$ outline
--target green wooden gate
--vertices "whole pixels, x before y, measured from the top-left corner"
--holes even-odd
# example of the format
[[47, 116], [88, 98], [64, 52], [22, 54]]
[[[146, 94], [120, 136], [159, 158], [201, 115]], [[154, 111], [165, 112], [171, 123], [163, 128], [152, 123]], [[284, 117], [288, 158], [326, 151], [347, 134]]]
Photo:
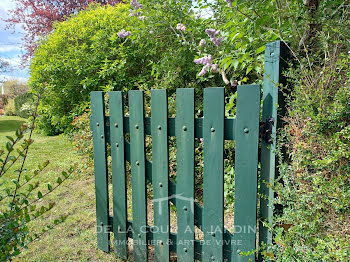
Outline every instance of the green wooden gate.
[[[266, 45], [265, 58], [265, 73], [263, 89], [263, 109], [261, 118], [261, 85], [251, 85], [239, 86], [237, 90], [236, 119], [225, 118], [224, 88], [204, 88], [204, 118], [194, 118], [194, 89], [176, 89], [176, 118], [168, 118], [167, 90], [151, 90], [151, 117], [145, 117], [143, 91], [135, 90], [128, 92], [129, 116], [124, 115], [123, 93], [119, 91], [109, 92], [109, 117], [105, 113], [104, 92], [91, 92], [91, 105], [92, 109], [91, 126], [93, 133], [96, 194], [97, 231], [98, 247], [106, 252], [110, 252], [110, 232], [114, 234], [114, 252], [119, 258], [126, 259], [128, 255], [128, 239], [133, 239], [133, 253], [134, 261], [148, 261], [148, 245], [154, 245], [154, 261], [169, 261], [171, 251], [177, 254], [177, 261], [224, 261], [255, 261], [255, 255], [257, 234], [260, 242], [271, 243], [272, 236], [267, 226], [271, 221], [273, 208], [272, 203], [273, 193], [270, 186], [275, 176], [275, 160], [274, 149], [275, 145], [276, 123], [272, 119], [277, 120], [278, 88], [283, 55], [285, 46], [279, 41]], [[224, 171], [223, 164], [224, 140], [235, 140], [235, 179], [234, 232], [229, 232], [224, 226]], [[195, 151], [194, 144], [195, 138], [204, 138], [204, 172], [203, 207], [196, 202], [194, 187]], [[171, 135], [176, 137], [177, 161], [176, 182], [169, 178], [168, 139]], [[154, 196], [154, 226], [149, 226], [147, 222], [147, 199], [146, 192], [147, 180], [152, 183]], [[112, 163], [113, 217], [109, 210], [107, 156], [107, 145], [110, 145]], [[131, 166], [132, 204], [132, 218], [127, 218], [127, 201], [126, 160]], [[259, 129], [264, 132], [261, 143], [260, 216], [257, 220]], [[177, 207], [177, 234], [170, 232], [169, 201]], [[145, 152], [145, 135], [152, 135], [152, 162], [147, 159]], [[204, 233], [204, 240], [195, 240], [195, 226]], [[270, 141], [267, 132], [272, 134]], [[259, 234], [255, 231], [259, 227]]]

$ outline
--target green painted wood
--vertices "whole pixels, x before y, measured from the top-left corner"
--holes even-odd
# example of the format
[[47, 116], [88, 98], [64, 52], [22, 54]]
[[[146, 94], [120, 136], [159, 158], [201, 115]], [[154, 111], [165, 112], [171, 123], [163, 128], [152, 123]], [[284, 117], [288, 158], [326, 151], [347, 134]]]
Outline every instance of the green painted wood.
[[169, 206], [168, 193], [168, 180], [169, 182], [168, 173], [168, 141], [167, 118], [168, 111], [167, 98], [167, 94], [166, 90], [151, 90], [151, 109], [152, 119], [151, 123], [152, 145], [152, 175], [154, 195], [154, 225], [157, 230], [153, 234], [153, 238], [155, 245], [155, 255], [154, 260], [160, 262], [165, 262], [170, 260], [169, 241], [168, 243], [170, 228]]
[[259, 125], [260, 109], [260, 85], [247, 85], [238, 87], [237, 102], [236, 125], [235, 169], [235, 193], [234, 216], [234, 239], [241, 242], [239, 246], [237, 241], [232, 247], [232, 261], [244, 261], [255, 260], [254, 254], [247, 256], [242, 256], [240, 252], [247, 252], [255, 250], [256, 238], [257, 187], [258, 150]]
[[110, 249], [110, 234], [108, 231], [109, 223], [108, 219], [109, 213], [108, 190], [108, 179], [107, 162], [106, 147], [105, 126], [104, 119], [105, 121], [104, 92], [91, 92], [91, 126], [93, 134], [94, 161], [95, 179], [96, 205], [97, 227], [97, 240], [98, 248], [108, 253]]
[[128, 255], [127, 240], [127, 206], [126, 201], [127, 201], [126, 178], [125, 160], [124, 141], [124, 126], [123, 122], [124, 116], [124, 110], [123, 93], [120, 91], [109, 92], [110, 122], [111, 122], [110, 129], [111, 150], [112, 162], [112, 174], [113, 196], [113, 213], [114, 251], [119, 258], [126, 259]]
[[204, 124], [203, 128], [204, 144], [204, 193], [203, 198], [204, 202], [203, 217], [203, 229], [205, 245], [203, 248], [203, 261], [222, 261], [223, 255], [223, 249], [224, 207], [224, 193], [223, 166], [224, 162], [223, 158], [224, 146], [224, 120], [225, 116], [224, 99], [224, 88], [206, 88], [204, 91]]
[[129, 92], [130, 129], [130, 153], [131, 151], [130, 159], [131, 163], [132, 185], [133, 227], [134, 230], [133, 241], [134, 239], [133, 248], [134, 261], [147, 261], [147, 235], [145, 231], [147, 222], [147, 212], [146, 189], [145, 158], [145, 144], [144, 121], [144, 110], [143, 91], [135, 90]]
[[177, 99], [176, 104], [176, 125], [175, 129], [177, 146], [177, 182], [176, 187], [177, 227], [177, 257], [179, 262], [184, 261], [194, 261], [194, 255], [195, 251], [193, 242], [194, 238], [194, 180], [194, 99], [194, 89], [190, 88], [184, 89], [177, 89], [176, 95]]
[[272, 188], [275, 177], [275, 166], [276, 162], [275, 158], [276, 140], [276, 127], [281, 123], [277, 114], [277, 109], [282, 108], [280, 115], [284, 115], [284, 99], [278, 87], [282, 80], [282, 70], [286, 65], [285, 61], [288, 55], [288, 48], [282, 41], [277, 41], [272, 43], [267, 44], [265, 50], [265, 58], [263, 92], [263, 101], [262, 120], [264, 121], [272, 116], [275, 120], [275, 124], [273, 127], [272, 133], [273, 143], [268, 145], [265, 141], [261, 141], [261, 155], [260, 159], [261, 163], [260, 200], [259, 240], [260, 244], [272, 244], [272, 232], [268, 230], [268, 225], [272, 227], [272, 219], [274, 207], [273, 202], [274, 194]]
[[[225, 140], [235, 140], [235, 119], [233, 118], [225, 118], [225, 126], [227, 126], [224, 131]], [[203, 138], [203, 118], [196, 118], [195, 121], [195, 138]], [[168, 118], [168, 136], [175, 136], [175, 118]], [[145, 134], [147, 135], [151, 135], [151, 118], [147, 117], [145, 119]], [[127, 116], [125, 117], [124, 118], [124, 129], [125, 133], [129, 133], [130, 132], [129, 125], [129, 117]], [[109, 126], [109, 116], [106, 116], [106, 126], [110, 127]], [[110, 143], [109, 136], [109, 132], [107, 128], [108, 133], [107, 134], [107, 139], [108, 143]]]

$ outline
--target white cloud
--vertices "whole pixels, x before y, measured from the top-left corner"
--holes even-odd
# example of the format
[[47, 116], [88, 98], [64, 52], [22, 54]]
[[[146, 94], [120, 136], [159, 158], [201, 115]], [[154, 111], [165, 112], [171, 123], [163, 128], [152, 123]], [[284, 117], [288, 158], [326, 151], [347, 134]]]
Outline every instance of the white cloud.
[[0, 83], [2, 83], [9, 80], [15, 80], [26, 83], [27, 81], [28, 83], [28, 78], [25, 77], [11, 76], [3, 74], [0, 74]]
[[12, 0], [1, 0], [0, 3], [0, 9], [2, 9], [6, 11], [7, 11], [14, 8], [15, 6], [15, 2]]
[[21, 47], [20, 46], [12, 45], [0, 45], [0, 53], [5, 53], [15, 51], [20, 51], [21, 49]]

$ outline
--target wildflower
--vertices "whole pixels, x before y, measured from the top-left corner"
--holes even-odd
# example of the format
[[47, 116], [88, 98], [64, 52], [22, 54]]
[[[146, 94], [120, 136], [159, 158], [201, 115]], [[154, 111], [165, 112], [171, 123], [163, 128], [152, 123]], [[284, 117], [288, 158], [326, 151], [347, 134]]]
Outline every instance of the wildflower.
[[197, 59], [196, 59], [193, 61], [197, 64], [208, 65], [210, 66], [212, 61], [212, 56], [210, 55]]
[[179, 25], [178, 23], [176, 29], [178, 30], [185, 31], [186, 29], [186, 28], [183, 24], [179, 23]]
[[203, 143], [204, 142], [204, 138], [200, 138], [200, 142]]
[[211, 64], [211, 68], [214, 73], [218, 73], [219, 72], [218, 65], [217, 64], [213, 64], [212, 66]]
[[204, 46], [206, 44], [206, 40], [205, 39], [201, 39], [199, 43], [199, 46]]
[[198, 75], [198, 76], [202, 76], [206, 74], [208, 71], [209, 65], [204, 65], [202, 69]]
[[123, 28], [121, 31], [116, 34], [121, 38], [124, 38], [131, 35], [131, 32], [129, 31], [125, 31]]
[[197, 14], [195, 17], [195, 19], [197, 19], [198, 20], [201, 16], [201, 14]]
[[231, 0], [225, 0], [227, 3], [228, 7], [232, 7], [232, 3]]
[[217, 38], [211, 38], [211, 40], [218, 48], [221, 44], [221, 43], [224, 38], [225, 37], [221, 37]]
[[222, 41], [225, 38], [223, 37], [219, 37], [217, 38], [216, 36], [221, 33], [220, 32], [218, 29], [217, 31], [214, 29], [206, 29], [205, 31], [210, 38], [211, 42], [215, 44], [218, 48], [220, 46]]
[[147, 17], [144, 16], [139, 16], [138, 19], [142, 21]]
[[141, 4], [136, 0], [131, 0], [131, 4], [135, 9], [136, 10], [141, 9], [143, 7], [142, 4]]
[[155, 32], [152, 30], [150, 30], [149, 33], [152, 34]]
[[220, 34], [220, 32], [218, 29], [217, 31], [214, 29], [206, 29], [205, 31], [210, 38], [215, 38], [216, 36], [216, 35]]

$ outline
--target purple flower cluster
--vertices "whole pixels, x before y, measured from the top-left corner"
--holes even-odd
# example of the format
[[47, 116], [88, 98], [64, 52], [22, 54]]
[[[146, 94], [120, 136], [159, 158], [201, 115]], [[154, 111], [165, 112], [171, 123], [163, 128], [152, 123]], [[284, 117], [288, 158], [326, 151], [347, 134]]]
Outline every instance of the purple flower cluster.
[[232, 7], [232, 3], [231, 0], [225, 0], [227, 3], [228, 7]]
[[136, 10], [141, 9], [143, 7], [142, 4], [141, 4], [136, 0], [131, 0], [131, 7], [132, 5], [135, 9]]
[[116, 34], [121, 38], [125, 38], [131, 35], [131, 31], [125, 31], [123, 28], [121, 31]]
[[218, 65], [217, 64], [213, 64], [211, 67], [211, 68], [214, 73], [218, 73], [219, 72]]
[[209, 68], [211, 68], [213, 72], [217, 73], [218, 71], [219, 73], [218, 65], [216, 64], [212, 64], [212, 56], [210, 55], [200, 58], [196, 59], [193, 61], [197, 64], [201, 64], [203, 65], [202, 69], [198, 75], [198, 76], [202, 76], [206, 74], [207, 73]]
[[212, 62], [211, 64], [212, 60], [212, 56], [210, 55], [206, 56], [205, 56], [201, 58], [196, 59], [193, 61], [197, 64], [207, 65], [211, 66]]
[[206, 40], [205, 39], [201, 39], [199, 43], [199, 47], [200, 45], [201, 47], [205, 45], [206, 44]]
[[208, 68], [210, 68], [210, 65], [204, 65], [202, 68], [202, 69], [198, 75], [198, 76], [202, 76], [206, 74], [208, 72]]
[[184, 25], [180, 23], [178, 23], [176, 27], [177, 30], [186, 31], [186, 29], [185, 25]]
[[137, 10], [141, 9], [143, 7], [142, 4], [141, 4], [136, 0], [132, 0], [131, 2], [131, 6], [133, 6], [135, 10], [130, 9], [130, 13], [129, 15], [130, 17], [134, 16], [139, 17], [140, 20], [144, 20], [145, 17], [144, 17], [140, 19], [140, 16], [142, 12], [141, 11], [137, 12]]
[[211, 29], [206, 29], [205, 31], [209, 37], [212, 43], [213, 43], [218, 47], [220, 46], [222, 41], [225, 38], [223, 37], [215, 37], [220, 34], [220, 31], [219, 30]]

